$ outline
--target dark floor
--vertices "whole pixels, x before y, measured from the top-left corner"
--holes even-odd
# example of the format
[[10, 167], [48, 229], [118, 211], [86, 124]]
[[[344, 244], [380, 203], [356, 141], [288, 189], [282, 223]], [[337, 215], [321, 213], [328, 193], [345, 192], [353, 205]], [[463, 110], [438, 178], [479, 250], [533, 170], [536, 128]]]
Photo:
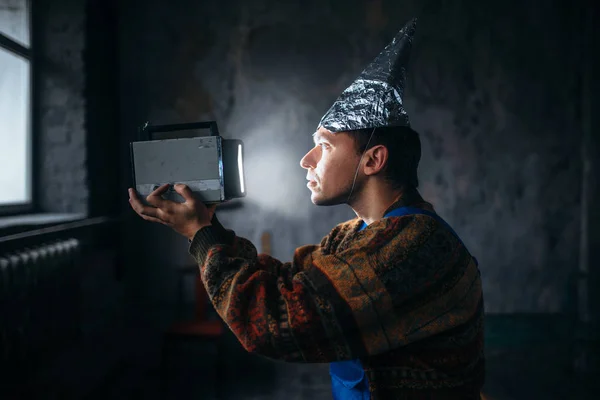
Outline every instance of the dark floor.
[[[215, 393], [218, 384], [220, 399], [246, 399], [250, 400], [277, 399], [309, 399], [314, 400], [331, 399], [329, 378], [327, 365], [305, 365], [277, 362], [244, 352], [231, 334], [227, 334], [224, 339], [223, 354], [222, 360], [227, 360], [221, 368], [224, 372], [219, 383], [216, 376], [217, 362], [217, 347], [210, 343], [181, 343], [171, 348], [166, 372], [160, 368], [160, 352], [141, 354], [122, 362], [102, 385], [102, 389], [91, 396], [87, 400], [106, 399], [177, 399], [182, 398], [207, 399], [216, 399]], [[156, 343], [157, 350], [160, 344]]]
[[[104, 383], [101, 389], [88, 399], [178, 399], [182, 398], [215, 399], [215, 371], [208, 360], [216, 362], [215, 347], [207, 344], [187, 344], [180, 347], [169, 364], [169, 371], [166, 388], [160, 387], [161, 377], [155, 354], [150, 354], [123, 362]], [[256, 356], [245, 354], [236, 347], [235, 338], [229, 335], [225, 338], [229, 343], [226, 359], [225, 376], [220, 388], [221, 399], [252, 400], [282, 399], [289, 400], [331, 400], [328, 365], [305, 365], [276, 362]], [[489, 354], [488, 380], [484, 392], [487, 399], [499, 400], [542, 399], [590, 399], [598, 397], [583, 394], [583, 390], [575, 391], [567, 378], [550, 380], [530, 379], [523, 373], [523, 369], [535, 368], [537, 363], [533, 360], [517, 355]], [[538, 365], [539, 370], [549, 366]]]
[[[175, 345], [169, 353], [166, 372], [160, 368], [163, 325], [154, 310], [129, 328], [114, 326], [108, 331], [95, 333], [87, 342], [67, 353], [33, 384], [38, 395], [25, 397], [47, 400], [60, 399], [94, 400], [115, 399], [216, 399], [215, 388], [220, 388], [220, 400], [262, 400], [273, 399], [296, 400], [312, 400], [331, 399], [328, 365], [317, 364], [307, 365], [277, 362], [245, 352], [230, 331], [225, 335], [222, 343], [223, 379], [219, 382], [216, 375], [217, 349], [213, 343], [188, 343]], [[534, 340], [520, 346], [514, 333], [505, 335], [505, 342], [491, 347], [486, 351], [487, 363], [487, 376], [484, 391], [487, 400], [547, 400], [572, 399], [583, 400], [600, 398], [575, 382], [564, 348], [555, 341]], [[494, 334], [489, 334], [490, 342], [494, 343]], [[547, 338], [551, 329], [545, 328]], [[56, 374], [62, 370], [70, 373]]]

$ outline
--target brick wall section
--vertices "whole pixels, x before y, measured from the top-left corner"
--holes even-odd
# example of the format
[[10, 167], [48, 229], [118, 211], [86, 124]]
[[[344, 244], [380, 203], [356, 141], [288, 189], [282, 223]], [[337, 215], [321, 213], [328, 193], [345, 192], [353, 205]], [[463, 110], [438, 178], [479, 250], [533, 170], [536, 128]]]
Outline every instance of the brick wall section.
[[37, 36], [39, 40], [37, 51], [38, 52], [40, 81], [39, 116], [40, 153], [41, 158], [38, 172], [40, 180], [40, 206], [45, 212], [86, 213], [88, 196], [85, 147], [86, 141], [84, 125], [85, 114], [83, 49], [85, 37], [84, 14], [85, 2], [70, 0], [56, 1], [42, 0], [35, 3], [39, 23]]

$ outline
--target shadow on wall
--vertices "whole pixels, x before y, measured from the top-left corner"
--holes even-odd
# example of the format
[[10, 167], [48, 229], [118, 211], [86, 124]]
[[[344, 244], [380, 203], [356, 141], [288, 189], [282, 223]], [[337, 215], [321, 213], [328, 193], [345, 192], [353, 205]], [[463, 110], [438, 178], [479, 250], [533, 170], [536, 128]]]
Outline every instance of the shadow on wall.
[[[143, 121], [148, 114], [154, 124], [216, 119], [225, 137], [242, 139], [246, 144], [248, 195], [245, 208], [222, 214], [224, 224], [257, 244], [264, 230], [273, 233], [273, 255], [288, 261], [297, 246], [318, 242], [333, 226], [355, 216], [347, 207], [322, 208], [311, 205], [299, 160], [312, 145], [311, 136], [319, 120], [334, 100], [411, 16], [420, 17], [405, 99], [414, 127], [422, 134], [423, 156], [419, 176], [425, 196], [454, 228], [480, 262], [488, 312], [563, 312], [568, 301], [568, 283], [578, 253], [580, 164], [578, 134], [573, 130], [577, 123], [575, 110], [569, 107], [576, 87], [572, 70], [574, 16], [553, 3], [542, 16], [534, 2], [501, 1], [487, 2], [379, 2], [384, 19], [365, 12], [365, 2], [353, 1], [275, 3], [257, 0], [250, 3], [232, 1], [227, 9], [218, 1], [178, 3], [177, 7], [157, 2], [144, 3], [141, 15], [131, 3], [123, 7], [129, 24], [123, 26], [121, 51], [122, 89], [127, 105], [135, 102], [138, 116], [124, 108], [124, 126]], [[139, 60], [147, 60], [143, 75], [138, 72]], [[149, 238], [148, 247], [161, 243], [162, 238]], [[556, 85], [556, 77], [565, 77], [563, 85]], [[186, 41], [191, 45], [174, 45]]]

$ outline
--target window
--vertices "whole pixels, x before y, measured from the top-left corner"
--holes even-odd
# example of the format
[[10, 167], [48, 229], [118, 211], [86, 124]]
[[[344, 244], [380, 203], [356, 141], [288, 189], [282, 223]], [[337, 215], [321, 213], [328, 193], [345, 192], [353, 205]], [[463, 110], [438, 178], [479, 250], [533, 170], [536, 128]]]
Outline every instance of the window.
[[0, 0], [0, 214], [7, 213], [8, 210], [20, 210], [30, 208], [33, 202], [32, 195], [32, 168], [31, 107], [31, 80], [30, 15], [30, 0]]

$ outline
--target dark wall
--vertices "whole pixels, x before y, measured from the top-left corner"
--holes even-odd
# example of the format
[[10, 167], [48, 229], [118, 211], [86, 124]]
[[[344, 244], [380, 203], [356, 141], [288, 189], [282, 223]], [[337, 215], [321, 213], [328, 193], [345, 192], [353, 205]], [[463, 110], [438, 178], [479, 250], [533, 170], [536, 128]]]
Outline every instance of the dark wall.
[[34, 121], [38, 160], [36, 172], [39, 190], [37, 192], [39, 211], [65, 213], [87, 213], [89, 197], [85, 122], [86, 102], [84, 94], [85, 82], [84, 50], [85, 46], [85, 2], [73, 0], [56, 1], [40, 0], [34, 2], [34, 56], [37, 94]]
[[113, 215], [118, 212], [116, 193], [120, 175], [117, 148], [119, 137], [118, 118], [118, 75], [116, 27], [117, 14], [112, 1], [36, 0], [33, 6], [34, 30], [33, 52], [35, 65], [34, 130], [36, 139], [38, 188], [37, 192], [38, 212], [80, 213], [92, 216]]
[[[225, 1], [182, 2], [133, 1], [121, 6], [120, 47], [123, 142], [133, 138], [136, 126], [147, 120], [163, 124], [216, 118], [224, 136], [240, 138], [246, 142], [248, 193], [243, 210], [222, 212], [220, 218], [227, 225], [258, 244], [263, 230], [273, 232], [273, 254], [287, 262], [296, 246], [319, 241], [334, 225], [354, 216], [347, 207], [317, 208], [311, 204], [299, 160], [311, 146], [311, 135], [323, 113], [411, 16], [419, 17], [405, 103], [415, 129], [421, 133], [423, 156], [419, 174], [422, 193], [460, 234], [481, 265], [488, 312], [564, 312], [570, 276], [578, 264], [581, 168], [579, 158], [580, 145], [577, 30], [580, 22], [569, 1], [547, 3], [542, 13], [535, 1], [339, 1], [263, 2]], [[166, 230], [131, 217], [128, 237], [135, 237], [130, 257], [141, 265], [130, 269], [140, 295], [157, 302], [164, 292], [169, 265], [187, 262], [187, 241]]]
[[[420, 17], [405, 102], [414, 126], [422, 134], [423, 154], [420, 176], [422, 193], [456, 229], [482, 265], [487, 312], [551, 312], [568, 310], [572, 274], [582, 267], [582, 306], [598, 282], [598, 187], [597, 88], [597, 69], [588, 62], [589, 76], [581, 82], [582, 23], [579, 13], [585, 1], [547, 3], [541, 12], [537, 1], [446, 2], [440, 1], [307, 1], [288, 3], [263, 0], [239, 1], [168, 2], [131, 0], [115, 5], [116, 1], [36, 0], [35, 49], [39, 101], [36, 106], [39, 159], [40, 206], [43, 211], [86, 213], [93, 216], [123, 212], [127, 221], [123, 230], [110, 232], [128, 248], [123, 258], [118, 247], [96, 249], [82, 267], [82, 325], [85, 341], [71, 349], [64, 382], [57, 381], [55, 372], [45, 377], [55, 385], [83, 391], [100, 385], [105, 373], [122, 360], [158, 348], [160, 335], [173, 317], [177, 274], [172, 267], [192, 261], [187, 255], [187, 241], [164, 227], [144, 222], [130, 211], [125, 190], [130, 182], [128, 144], [143, 121], [163, 123], [216, 119], [224, 136], [245, 140], [249, 194], [241, 210], [219, 212], [221, 221], [258, 245], [263, 231], [271, 231], [273, 255], [287, 262], [298, 245], [317, 242], [336, 224], [354, 216], [348, 207], [319, 208], [311, 205], [299, 161], [312, 144], [311, 134], [320, 118], [334, 100], [411, 16]], [[502, 340], [520, 333], [509, 322], [494, 329], [492, 317], [489, 324]], [[585, 311], [597, 333], [597, 295]], [[127, 274], [124, 282], [116, 282], [114, 272], [119, 264]], [[533, 365], [542, 360], [523, 351]], [[594, 337], [589, 324], [580, 327], [590, 337]], [[581, 356], [581, 369], [594, 363]], [[588, 139], [581, 141], [582, 119]], [[580, 196], [582, 175], [587, 185]], [[587, 257], [579, 261], [579, 246]], [[581, 149], [587, 169], [582, 171]], [[538, 332], [549, 332], [541, 323]], [[141, 356], [140, 366], [149, 367]]]
[[[117, 16], [113, 1], [35, 0], [32, 4], [32, 41], [34, 77], [33, 121], [37, 211], [47, 213], [75, 213], [90, 217], [113, 217], [119, 213], [117, 195], [121, 177], [119, 156], [118, 95], [116, 52], [117, 46], [115, 21]], [[8, 398], [83, 398], [102, 382], [106, 374], [127, 352], [129, 343], [124, 333], [124, 303], [123, 284], [117, 280], [120, 258], [118, 238], [120, 232], [117, 223], [107, 218], [102, 221], [71, 224], [71, 228], [53, 226], [54, 233], [37, 231], [37, 236], [3, 243], [14, 251], [22, 251], [61, 239], [78, 238], [82, 251], [74, 269], [67, 272], [54, 262], [49, 268], [59, 273], [64, 280], [74, 279], [76, 283], [74, 292], [63, 290], [47, 302], [58, 302], [65, 298], [77, 311], [76, 318], [66, 309], [49, 310], [45, 317], [62, 326], [65, 318], [76, 325], [78, 334], [54, 340], [41, 351], [27, 355], [23, 375], [10, 382], [2, 382], [2, 390], [8, 388]], [[48, 287], [48, 279], [46, 275], [35, 280], [36, 290]], [[42, 327], [44, 318], [32, 319], [32, 327]], [[11, 397], [9, 392], [13, 390], [31, 394]], [[19, 342], [29, 352], [31, 343]]]
[[86, 101], [85, 123], [87, 156], [86, 161], [89, 193], [88, 214], [94, 216], [117, 215], [119, 211], [119, 193], [122, 170], [119, 159], [120, 136], [119, 121], [119, 89], [118, 80], [119, 66], [118, 62], [117, 25], [118, 16], [114, 0], [87, 0], [85, 14], [86, 18], [85, 47], [83, 54], [85, 67], [85, 87], [84, 94]]

